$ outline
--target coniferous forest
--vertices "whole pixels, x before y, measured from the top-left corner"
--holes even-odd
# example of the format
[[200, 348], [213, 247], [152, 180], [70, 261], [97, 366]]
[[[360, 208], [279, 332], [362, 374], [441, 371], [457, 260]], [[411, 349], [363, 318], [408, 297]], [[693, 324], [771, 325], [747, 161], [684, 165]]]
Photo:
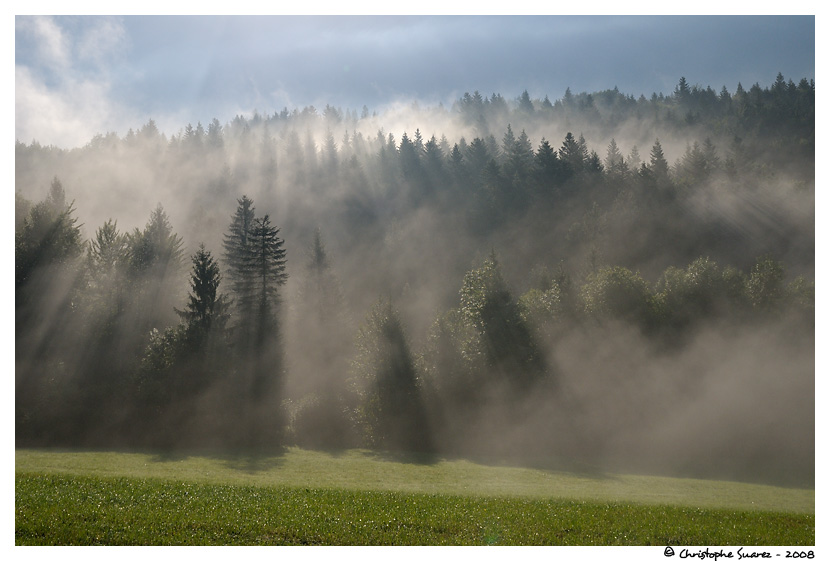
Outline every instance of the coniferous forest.
[[567, 91], [556, 100], [466, 93], [450, 106], [397, 105], [381, 111], [308, 107], [188, 125], [168, 137], [151, 120], [124, 135], [103, 132], [81, 148], [66, 149], [15, 142], [15, 428], [17, 445], [235, 452], [272, 451], [291, 445], [329, 450], [359, 447], [385, 452], [416, 452], [504, 461], [813, 484], [815, 448], [815, 195], [815, 90], [813, 80], [778, 77], [769, 85], [717, 90], [680, 80], [672, 94]]

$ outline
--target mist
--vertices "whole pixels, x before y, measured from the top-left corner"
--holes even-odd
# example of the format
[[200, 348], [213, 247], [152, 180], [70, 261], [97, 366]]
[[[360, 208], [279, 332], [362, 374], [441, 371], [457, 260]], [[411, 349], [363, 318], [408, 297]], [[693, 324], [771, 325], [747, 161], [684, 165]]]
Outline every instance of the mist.
[[[814, 93], [813, 82], [787, 83], [781, 75], [771, 87], [731, 93], [679, 84], [675, 94], [647, 99], [638, 92], [568, 92], [561, 98], [466, 93], [449, 106], [404, 101], [362, 114], [328, 105], [238, 116], [229, 122], [188, 123], [168, 138], [149, 120], [122, 136], [101, 133], [73, 150], [16, 142], [16, 444], [241, 449], [276, 449], [287, 444], [321, 448], [372, 447], [599, 472], [617, 470], [812, 485], [814, 474]], [[234, 262], [233, 227], [245, 196], [251, 203], [251, 219], [269, 219], [285, 257], [276, 257], [260, 302], [268, 311], [261, 331], [247, 320], [245, 268]], [[199, 255], [218, 286], [195, 331], [196, 260]]]

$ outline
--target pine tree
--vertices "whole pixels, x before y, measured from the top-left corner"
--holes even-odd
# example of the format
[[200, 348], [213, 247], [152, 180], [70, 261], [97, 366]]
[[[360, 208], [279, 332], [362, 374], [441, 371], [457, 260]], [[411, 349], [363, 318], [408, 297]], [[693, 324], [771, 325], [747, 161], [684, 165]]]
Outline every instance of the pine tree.
[[640, 168], [641, 160], [638, 148], [635, 144], [631, 150], [630, 154], [626, 159], [626, 164], [630, 170], [636, 171]]
[[480, 184], [483, 171], [493, 156], [488, 149], [483, 139], [476, 137], [469, 145], [463, 154], [466, 161], [466, 165], [470, 175], [475, 184]]
[[73, 321], [77, 313], [77, 290], [80, 274], [78, 258], [82, 253], [80, 230], [72, 204], [66, 204], [63, 188], [59, 180], [54, 178], [47, 198], [31, 207], [20, 230], [15, 236], [15, 403], [16, 419], [26, 419], [22, 428], [38, 425], [37, 416], [51, 417], [53, 408], [65, 406], [66, 397], [50, 398], [50, 393], [56, 397], [62, 393], [59, 388], [65, 383], [60, 378], [72, 378], [65, 375], [68, 365], [78, 354], [78, 346], [67, 349], [67, 332], [73, 331]]
[[130, 265], [133, 276], [137, 277], [173, 273], [182, 265], [183, 255], [182, 247], [183, 243], [182, 238], [173, 232], [169, 219], [160, 202], [152, 212], [149, 220], [143, 231], [136, 229], [129, 238]]
[[519, 99], [519, 110], [527, 115], [532, 116], [534, 112], [534, 106], [526, 89], [521, 95]]
[[213, 329], [223, 330], [228, 319], [226, 296], [218, 294], [218, 288], [221, 278], [218, 264], [202, 244], [199, 249], [192, 257], [193, 266], [190, 280], [191, 292], [188, 297], [188, 302], [184, 310], [175, 310], [186, 324], [188, 336], [196, 348], [207, 338]]
[[326, 133], [322, 149], [322, 167], [326, 175], [326, 179], [329, 181], [333, 181], [336, 177], [338, 165], [338, 153], [336, 144], [333, 135], [329, 129]]
[[506, 162], [515, 149], [515, 144], [516, 140], [510, 124], [508, 124], [507, 129], [504, 135], [502, 140], [501, 153], [502, 159]]
[[144, 412], [164, 423], [164, 430], [154, 437], [169, 445], [208, 437], [204, 428], [210, 424], [213, 431], [226, 429], [220, 420], [229, 405], [221, 400], [226, 394], [220, 391], [221, 398], [211, 401], [221, 409], [203, 413], [209, 416], [202, 420], [195, 434], [187, 430], [187, 417], [193, 415], [192, 400], [226, 375], [230, 369], [230, 351], [225, 335], [225, 327], [228, 317], [225, 297], [217, 294], [220, 281], [219, 268], [209, 252], [202, 245], [192, 257], [191, 290], [184, 310], [174, 309], [181, 319], [180, 324], [160, 331], [153, 329], [141, 363], [138, 389], [140, 398], [146, 408]]
[[662, 147], [658, 139], [656, 139], [650, 154], [650, 164], [649, 168], [655, 179], [658, 183], [667, 182], [669, 175], [669, 168], [668, 163], [663, 153]]
[[623, 167], [625, 164], [624, 159], [614, 139], [612, 138], [607, 149], [607, 152], [605, 162], [605, 168], [609, 175], [615, 176], [619, 176], [623, 175]]
[[534, 162], [536, 173], [537, 183], [540, 195], [548, 197], [552, 195], [555, 189], [559, 187], [559, 183], [562, 179], [562, 166], [556, 152], [546, 139], [543, 137], [534, 157]]
[[342, 298], [337, 280], [333, 275], [321, 233], [319, 228], [317, 228], [308, 251], [308, 260], [306, 264], [306, 278], [301, 297], [307, 301], [309, 310], [321, 324], [337, 314], [342, 304]]
[[574, 137], [572, 133], [568, 132], [559, 151], [560, 160], [564, 162], [568, 167], [571, 173], [577, 173], [581, 172], [584, 166], [584, 160], [582, 150], [579, 143]]
[[675, 96], [679, 101], [684, 102], [688, 100], [690, 96], [691, 92], [685, 77], [681, 77], [678, 84], [675, 89]]
[[55, 177], [52, 182], [48, 196], [45, 200], [31, 207], [28, 215], [23, 221], [23, 225], [15, 240], [15, 254], [16, 286], [19, 287], [28, 281], [35, 269], [41, 266], [66, 263], [80, 255], [82, 250], [80, 227], [74, 214], [74, 203], [66, 204], [65, 193], [59, 178]]
[[127, 266], [128, 253], [127, 236], [118, 232], [116, 222], [108, 220], [105, 224], [98, 228], [93, 239], [89, 242], [87, 254], [87, 267], [88, 283], [86, 293], [93, 316], [100, 314], [114, 318], [122, 311], [126, 301], [125, 273]]
[[346, 447], [355, 440], [352, 436], [348, 412], [353, 405], [348, 402], [346, 378], [353, 334], [347, 323], [343, 300], [338, 280], [332, 269], [322, 236], [318, 227], [309, 247], [296, 307], [296, 316], [289, 333], [291, 349], [304, 349], [298, 353], [302, 358], [292, 361], [292, 368], [296, 374], [295, 391], [299, 392], [304, 405], [296, 414], [293, 425], [295, 440], [303, 446]]
[[[252, 281], [246, 272], [245, 265], [246, 255], [249, 250], [249, 236], [254, 220], [254, 208], [252, 200], [243, 195], [238, 201], [238, 206], [230, 224], [228, 233], [225, 234], [223, 242], [227, 276], [230, 281], [231, 291], [236, 297], [235, 301], [238, 317], [243, 318], [250, 317], [252, 312], [245, 307], [250, 304], [250, 299], [240, 297], [250, 291]], [[243, 322], [240, 326], [240, 335], [243, 339], [247, 339], [249, 324]]]
[[618, 188], [624, 187], [628, 182], [631, 176], [631, 168], [617, 146], [613, 138], [608, 149], [606, 160], [606, 171], [609, 177], [616, 183]]
[[[235, 414], [239, 424], [238, 442], [256, 447], [277, 445], [281, 443], [284, 420], [281, 410], [281, 393], [285, 370], [281, 324], [281, 302], [280, 289], [287, 281], [284, 241], [278, 237], [279, 230], [271, 224], [269, 216], [254, 218], [250, 199], [242, 198], [226, 239], [226, 258], [232, 275], [232, 291], [235, 297], [237, 316], [235, 320], [236, 382]], [[243, 227], [250, 220], [248, 228]]]
[[137, 352], [141, 352], [146, 342], [146, 333], [150, 330], [169, 323], [174, 317], [173, 307], [182, 295], [180, 286], [183, 261], [183, 239], [175, 233], [162, 206], [158, 204], [143, 230], [136, 229], [127, 237], [127, 277], [130, 288], [129, 301], [130, 312], [134, 315], [131, 328], [134, 332], [129, 337]]
[[88, 249], [88, 258], [96, 270], [96, 276], [103, 274], [105, 275], [124, 259], [126, 251], [126, 238], [117, 231], [117, 223], [109, 219], [105, 224], [97, 229], [94, 239], [90, 241]]
[[279, 340], [278, 312], [281, 301], [279, 289], [287, 280], [284, 241], [278, 237], [279, 229], [271, 225], [269, 216], [265, 214], [263, 218], [255, 219], [249, 233], [248, 245], [243, 257], [242, 263], [245, 279], [244, 290], [237, 295], [243, 308], [252, 312], [252, 318], [239, 318], [243, 321], [252, 321], [253, 333], [252, 343], [256, 351], [262, 350], [268, 340]]
[[529, 174], [532, 165], [534, 153], [530, 139], [523, 128], [515, 143], [511, 155], [511, 160], [516, 173], [517, 173], [523, 178]]

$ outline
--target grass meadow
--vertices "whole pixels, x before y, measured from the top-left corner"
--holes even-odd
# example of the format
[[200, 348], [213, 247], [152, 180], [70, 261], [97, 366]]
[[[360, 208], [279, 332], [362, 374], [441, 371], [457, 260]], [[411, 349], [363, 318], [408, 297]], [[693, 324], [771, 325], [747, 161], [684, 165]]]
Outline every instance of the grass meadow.
[[414, 456], [392, 456], [357, 450], [334, 454], [290, 448], [276, 456], [239, 456], [24, 450], [16, 450], [15, 511], [15, 544], [20, 545], [481, 545], [815, 545], [815, 495], [813, 489], [792, 489], [736, 482], [615, 474], [583, 474]]

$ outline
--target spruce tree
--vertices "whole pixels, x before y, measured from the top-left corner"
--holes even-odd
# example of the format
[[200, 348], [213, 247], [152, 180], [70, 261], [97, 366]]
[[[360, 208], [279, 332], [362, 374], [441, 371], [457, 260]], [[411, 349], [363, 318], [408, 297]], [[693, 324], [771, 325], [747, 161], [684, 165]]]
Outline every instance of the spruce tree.
[[16, 234], [15, 251], [16, 287], [20, 287], [28, 280], [35, 268], [48, 265], [67, 263], [80, 255], [82, 250], [80, 227], [74, 215], [74, 203], [66, 204], [65, 193], [59, 178], [55, 177], [52, 182], [48, 196], [45, 200], [31, 207], [28, 216], [24, 217], [22, 229]]
[[281, 299], [279, 289], [287, 280], [284, 241], [278, 237], [279, 230], [271, 225], [269, 215], [255, 220], [250, 231], [249, 245], [243, 261], [243, 269], [248, 280], [243, 293], [237, 294], [243, 309], [249, 312], [250, 316], [240, 318], [240, 322], [247, 324], [248, 341], [243, 341], [243, 349], [251, 365], [251, 396], [256, 401], [279, 396], [284, 372], [280, 310]]
[[559, 151], [560, 160], [564, 162], [572, 173], [578, 173], [583, 169], [584, 163], [584, 159], [580, 145], [571, 132], [568, 132]]
[[[251, 310], [247, 307], [251, 302], [250, 298], [242, 297], [251, 290], [251, 277], [246, 273], [245, 264], [246, 255], [249, 248], [249, 233], [254, 221], [254, 208], [252, 200], [243, 195], [238, 201], [238, 206], [230, 224], [228, 233], [224, 234], [223, 246], [225, 251], [224, 258], [226, 265], [226, 273], [230, 283], [230, 288], [235, 297], [235, 306], [238, 319], [251, 317]], [[242, 320], [238, 322], [238, 337], [244, 340], [248, 338], [250, 325], [246, 321]]]
[[190, 281], [191, 291], [188, 297], [188, 302], [184, 310], [176, 310], [177, 314], [183, 319], [187, 327], [188, 338], [198, 347], [210, 334], [214, 329], [223, 330], [228, 318], [226, 296], [217, 294], [221, 278], [218, 264], [202, 244], [199, 249], [192, 257], [193, 266]]
[[269, 216], [255, 218], [251, 199], [244, 197], [238, 200], [239, 205], [225, 237], [225, 256], [236, 306], [234, 342], [236, 363], [235, 372], [235, 414], [238, 426], [237, 443], [247, 446], [260, 447], [281, 444], [284, 419], [281, 410], [281, 396], [284, 371], [280, 309], [281, 300], [280, 289], [287, 281], [284, 241], [278, 237], [279, 230], [271, 224]]
[[668, 163], [664, 155], [659, 139], [656, 139], [650, 154], [650, 170], [658, 183], [664, 182], [668, 181], [669, 175], [669, 168]]
[[292, 369], [295, 373], [295, 388], [303, 405], [294, 418], [294, 434], [296, 442], [304, 446], [338, 448], [354, 442], [347, 412], [353, 405], [348, 402], [346, 378], [353, 334], [347, 323], [343, 300], [338, 280], [332, 269], [319, 227], [307, 251], [303, 277], [295, 307], [296, 315], [287, 338], [290, 346], [295, 352]]
[[269, 215], [255, 220], [249, 234], [249, 243], [243, 258], [243, 268], [245, 277], [247, 277], [246, 290], [238, 295], [247, 309], [253, 309], [256, 347], [260, 348], [269, 336], [269, 329], [278, 329], [276, 316], [280, 302], [279, 287], [287, 282], [284, 241], [278, 237], [279, 229], [271, 225]]
[[129, 255], [131, 272], [135, 278], [149, 277], [151, 275], [164, 275], [175, 272], [182, 265], [183, 255], [182, 245], [183, 241], [181, 237], [174, 233], [168, 217], [160, 202], [153, 211], [143, 231], [136, 229], [129, 238]]

